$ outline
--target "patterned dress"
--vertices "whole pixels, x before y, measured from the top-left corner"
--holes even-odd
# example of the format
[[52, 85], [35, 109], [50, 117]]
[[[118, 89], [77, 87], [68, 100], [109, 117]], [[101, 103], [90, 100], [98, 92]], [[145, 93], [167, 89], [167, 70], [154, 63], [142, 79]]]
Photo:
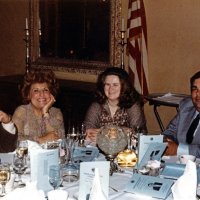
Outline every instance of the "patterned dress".
[[121, 109], [119, 108], [116, 112], [112, 118], [111, 113], [109, 107], [107, 103], [102, 105], [99, 104], [95, 102], [93, 103], [92, 103], [87, 112], [84, 123], [85, 123], [86, 129], [95, 128], [101, 128], [102, 126], [109, 125], [113, 124], [118, 126], [131, 128], [134, 132], [137, 128], [138, 129], [143, 133], [147, 133], [146, 121], [143, 110], [139, 103], [135, 103], [131, 108], [127, 109], [123, 108]]
[[[38, 137], [43, 136], [47, 133], [53, 131], [57, 132], [59, 137], [62, 138], [64, 137], [64, 127], [63, 116], [59, 108], [51, 107], [49, 110], [49, 114], [50, 118], [46, 119], [42, 117], [37, 117], [34, 113], [31, 104], [26, 104], [28, 105], [22, 105], [17, 108], [14, 113], [12, 119], [17, 127], [19, 141], [21, 139], [27, 139], [35, 141], [37, 141]], [[46, 124], [45, 120], [47, 120], [51, 127], [51, 131], [46, 125]]]

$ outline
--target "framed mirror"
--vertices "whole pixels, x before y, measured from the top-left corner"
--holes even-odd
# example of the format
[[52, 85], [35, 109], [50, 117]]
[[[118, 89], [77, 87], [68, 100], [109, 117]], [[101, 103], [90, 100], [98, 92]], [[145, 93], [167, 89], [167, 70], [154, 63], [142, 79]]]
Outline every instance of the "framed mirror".
[[29, 68], [42, 68], [40, 67], [50, 68], [57, 72], [62, 72], [92, 74], [96, 75], [108, 66], [120, 66], [121, 62], [121, 48], [120, 44], [121, 40], [121, 35], [120, 31], [121, 27], [121, 0], [30, 0], [29, 32], [30, 36], [29, 41], [29, 50], [30, 54], [29, 63]]

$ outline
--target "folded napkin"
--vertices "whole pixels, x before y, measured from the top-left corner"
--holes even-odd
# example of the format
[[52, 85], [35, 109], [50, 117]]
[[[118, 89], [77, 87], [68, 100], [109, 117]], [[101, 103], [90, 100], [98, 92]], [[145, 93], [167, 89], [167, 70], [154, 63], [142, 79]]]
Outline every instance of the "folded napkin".
[[36, 183], [37, 182], [27, 182], [26, 185], [26, 187], [22, 188], [18, 188], [10, 192], [5, 196], [1, 199], [4, 200], [28, 200], [26, 199], [31, 200], [46, 200], [45, 197], [45, 195], [43, 191], [41, 190], [37, 190]]
[[180, 177], [179, 178], [172, 187], [171, 190], [172, 190], [173, 198], [175, 200], [196, 200], [196, 195], [197, 181], [197, 177], [196, 164], [192, 161], [189, 160], [186, 165], [185, 171], [184, 172], [182, 176]]
[[53, 190], [51, 192], [50, 190], [47, 194], [48, 198], [48, 200], [67, 200], [68, 198], [68, 192], [63, 190]]
[[105, 194], [103, 193], [100, 181], [99, 169], [97, 168], [95, 168], [95, 175], [94, 177], [92, 186], [89, 198], [89, 200], [106, 200]]
[[33, 149], [42, 149], [41, 145], [38, 143], [33, 141], [27, 140], [28, 142], [28, 149], [29, 151]]

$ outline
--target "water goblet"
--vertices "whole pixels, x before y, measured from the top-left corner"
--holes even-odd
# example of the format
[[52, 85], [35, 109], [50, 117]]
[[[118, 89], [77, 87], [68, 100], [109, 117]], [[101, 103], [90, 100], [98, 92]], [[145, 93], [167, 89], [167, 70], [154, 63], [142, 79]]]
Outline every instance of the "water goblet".
[[67, 157], [66, 160], [67, 160], [67, 164], [64, 165], [63, 170], [63, 180], [67, 182], [73, 182], [78, 180], [79, 176], [79, 172], [78, 167], [74, 164], [73, 157], [73, 153], [75, 146], [75, 142], [77, 141], [74, 135], [75, 134], [68, 134], [66, 140]]
[[66, 143], [65, 139], [62, 139], [60, 143], [59, 154], [60, 162], [60, 166], [62, 166], [63, 167], [66, 161], [66, 157], [67, 153]]
[[28, 141], [26, 140], [19, 140], [17, 146], [16, 152], [19, 158], [20, 157], [24, 157], [25, 161], [25, 166], [26, 164], [28, 169], [28, 165], [30, 164], [30, 157], [28, 155]]
[[10, 170], [10, 164], [6, 163], [1, 163], [0, 166], [0, 183], [2, 187], [2, 190], [0, 196], [1, 197], [5, 196], [6, 193], [5, 188], [6, 183], [10, 180], [11, 173]]
[[21, 157], [17, 155], [19, 154], [14, 154], [13, 163], [13, 168], [14, 172], [19, 176], [15, 179], [15, 183], [16, 182], [18, 183], [18, 187], [24, 187], [26, 184], [23, 182], [21, 177], [24, 173], [27, 168], [26, 161], [25, 162], [25, 157]]
[[22, 140], [18, 141], [18, 143], [16, 152], [18, 155], [18, 157], [27, 157], [28, 153], [28, 144], [27, 140]]
[[56, 189], [61, 185], [62, 181], [61, 170], [59, 165], [52, 165], [50, 166], [49, 167], [49, 172], [48, 179], [49, 177], [49, 182], [54, 189], [54, 190]]
[[81, 132], [79, 136], [79, 141], [78, 146], [82, 147], [86, 147], [85, 142], [86, 132], [86, 128], [83, 122], [81, 125]]

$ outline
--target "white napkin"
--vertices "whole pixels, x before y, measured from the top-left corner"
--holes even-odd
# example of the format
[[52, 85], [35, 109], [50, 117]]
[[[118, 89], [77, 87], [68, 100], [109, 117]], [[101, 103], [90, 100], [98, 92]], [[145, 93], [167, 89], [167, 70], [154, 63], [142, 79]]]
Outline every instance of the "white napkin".
[[48, 198], [48, 200], [67, 200], [68, 198], [68, 192], [63, 190], [53, 190], [51, 192], [50, 190], [47, 194]]
[[95, 174], [91, 190], [89, 200], [106, 200], [106, 198], [102, 190], [101, 184], [100, 182], [99, 169], [97, 168], [95, 168]]
[[36, 182], [27, 182], [26, 185], [26, 187], [22, 188], [18, 188], [10, 192], [5, 196], [1, 199], [4, 200], [28, 200], [26, 199], [31, 200], [46, 200], [45, 197], [45, 195], [43, 191], [41, 190], [37, 190], [36, 186]]
[[27, 140], [28, 142], [28, 149], [29, 151], [33, 149], [42, 149], [41, 145], [38, 143], [33, 141]]
[[188, 159], [184, 173], [175, 183], [172, 187], [171, 190], [172, 188], [173, 199], [176, 200], [196, 200], [196, 193], [197, 181], [197, 177], [196, 164], [193, 162], [189, 160]]

